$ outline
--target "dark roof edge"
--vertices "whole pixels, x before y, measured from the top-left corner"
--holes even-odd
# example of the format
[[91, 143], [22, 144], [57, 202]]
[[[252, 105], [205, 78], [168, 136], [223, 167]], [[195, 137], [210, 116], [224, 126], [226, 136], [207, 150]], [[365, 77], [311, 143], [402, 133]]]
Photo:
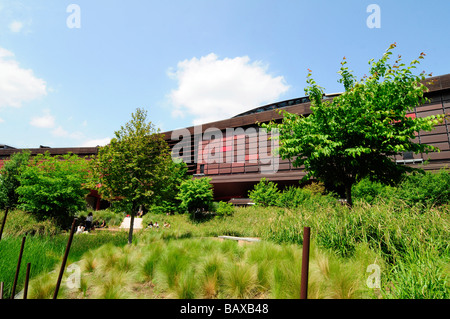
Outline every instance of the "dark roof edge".
[[[242, 127], [255, 124], [257, 122], [266, 122], [273, 120], [279, 119], [283, 116], [279, 114], [277, 109], [273, 109], [257, 113], [253, 113], [243, 116], [237, 116], [222, 120], [201, 124], [201, 128], [202, 133], [208, 128], [224, 129], [230, 127]], [[423, 82], [429, 90], [427, 93], [446, 89], [450, 89], [450, 74], [443, 75], [426, 78]], [[284, 107], [282, 108], [290, 113], [306, 114], [310, 114], [310, 102], [307, 102]], [[189, 130], [191, 134], [195, 133], [194, 125], [189, 127], [181, 128], [160, 133], [165, 135], [166, 139], [170, 139], [172, 132], [179, 130], [185, 129]], [[339, 93], [325, 94], [329, 98], [339, 95]], [[260, 107], [246, 111], [248, 112], [260, 108]], [[281, 103], [285, 101], [269, 104], [269, 105]], [[285, 100], [290, 101], [292, 100]]]
[[11, 149], [0, 149], [0, 156], [9, 156], [22, 151], [27, 150], [31, 152], [31, 155], [43, 154], [48, 151], [51, 155], [63, 155], [69, 153], [69, 152], [78, 155], [93, 155], [98, 153], [98, 147], [67, 147], [65, 148], [33, 148]]

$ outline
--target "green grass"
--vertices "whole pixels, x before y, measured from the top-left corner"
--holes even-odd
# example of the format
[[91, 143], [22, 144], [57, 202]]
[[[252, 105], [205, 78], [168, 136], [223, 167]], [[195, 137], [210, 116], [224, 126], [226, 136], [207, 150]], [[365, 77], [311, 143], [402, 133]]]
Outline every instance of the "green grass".
[[[117, 247], [106, 245], [86, 253], [82, 259], [82, 280], [84, 287], [76, 292], [63, 289], [60, 294], [61, 298], [183, 298], [299, 298], [301, 266], [301, 246], [293, 244], [278, 244], [263, 242], [242, 246], [231, 240], [221, 241], [210, 239], [191, 238], [174, 240], [164, 240], [160, 234], [154, 232], [131, 246]], [[310, 294], [315, 298], [353, 298], [370, 297], [370, 293], [364, 283], [364, 265], [354, 260], [346, 260], [313, 247], [310, 264]], [[31, 284], [34, 294], [29, 298], [45, 296], [46, 286], [40, 278], [36, 278]], [[95, 262], [86, 261], [94, 256]], [[44, 292], [38, 292], [41, 285]], [[369, 260], [374, 256], [366, 256]]]
[[[4, 296], [9, 298], [11, 294], [21, 245], [23, 236], [26, 237], [23, 255], [16, 290], [17, 294], [23, 287], [27, 263], [31, 263], [31, 278], [34, 278], [41, 274], [45, 274], [59, 268], [67, 245], [68, 237], [68, 233], [59, 233], [55, 231], [50, 223], [40, 223], [34, 219], [32, 215], [19, 211], [9, 211], [3, 235], [0, 241], [0, 282], [4, 282]], [[111, 233], [104, 232], [93, 235], [75, 235], [72, 243], [68, 260], [68, 264], [79, 260], [85, 252], [108, 243], [115, 245], [124, 245], [127, 241], [127, 237], [126, 233], [111, 234]], [[42, 234], [38, 232], [34, 232], [35, 228], [43, 230]], [[3, 211], [0, 214], [0, 220], [3, 220]], [[55, 278], [52, 293], [53, 293], [56, 282]]]
[[[303, 226], [311, 227], [311, 249], [309, 298], [449, 298], [450, 259], [449, 248], [450, 221], [448, 205], [426, 208], [407, 205], [402, 201], [380, 202], [372, 205], [358, 201], [352, 210], [326, 199], [319, 199], [293, 209], [277, 208], [237, 208], [233, 216], [193, 221], [186, 215], [168, 215], [146, 214], [145, 221], [156, 221], [161, 225], [159, 229], [147, 229], [135, 234], [132, 246], [125, 245], [127, 233], [88, 235], [75, 236], [70, 261], [80, 260], [83, 269], [80, 291], [60, 291], [61, 298], [299, 298]], [[65, 247], [67, 235], [30, 237], [30, 255], [43, 256], [49, 254], [54, 257], [56, 267]], [[0, 254], [8, 257], [9, 266], [5, 268], [0, 258], [0, 274], [14, 272], [21, 240], [19, 236], [6, 238], [9, 242], [0, 241]], [[34, 276], [32, 297], [45, 298], [52, 287], [48, 272], [55, 267], [49, 263]], [[366, 284], [368, 276], [367, 267], [375, 263], [381, 267], [381, 289], [369, 289]], [[218, 241], [211, 238], [219, 235], [229, 235], [260, 238], [262, 242], [241, 246], [232, 240]], [[171, 224], [170, 228], [161, 227], [165, 221]], [[31, 241], [36, 239], [36, 247], [32, 246]], [[5, 282], [12, 281], [10, 274]]]

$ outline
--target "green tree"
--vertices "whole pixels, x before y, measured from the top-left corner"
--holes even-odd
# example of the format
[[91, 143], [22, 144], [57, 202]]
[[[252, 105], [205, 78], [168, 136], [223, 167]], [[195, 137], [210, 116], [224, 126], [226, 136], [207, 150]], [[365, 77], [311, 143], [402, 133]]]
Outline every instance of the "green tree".
[[161, 169], [165, 170], [160, 179], [155, 181], [157, 183], [156, 187], [158, 190], [150, 203], [151, 211], [158, 213], [177, 212], [180, 208], [181, 201], [176, 197], [178, 193], [180, 184], [187, 179], [187, 165], [181, 160], [175, 159], [172, 161], [168, 161], [166, 165]]
[[112, 201], [119, 201], [121, 206], [131, 217], [131, 223], [128, 241], [131, 245], [134, 217], [140, 206], [148, 207], [158, 199], [161, 193], [161, 184], [166, 182], [170, 176], [168, 169], [172, 164], [169, 148], [163, 137], [151, 122], [147, 122], [147, 111], [138, 108], [132, 115], [132, 119], [115, 132], [115, 137], [111, 140], [110, 144], [100, 148], [97, 156], [92, 163], [92, 168], [95, 183], [100, 183], [99, 193], [105, 198]]
[[[311, 102], [311, 113], [308, 117], [281, 111], [284, 116], [281, 123], [270, 123], [262, 126], [268, 128], [278, 128], [280, 144], [278, 151], [282, 159], [294, 159], [293, 164], [297, 167], [304, 166], [307, 173], [305, 179], [314, 177], [328, 185], [344, 187], [348, 205], [352, 205], [351, 189], [353, 184], [365, 177], [375, 181], [390, 184], [397, 182], [405, 172], [414, 170], [406, 166], [396, 165], [393, 156], [403, 152], [426, 153], [439, 150], [435, 147], [424, 144], [418, 144], [413, 141], [416, 133], [422, 130], [429, 131], [444, 118], [444, 114], [422, 118], [406, 117], [407, 112], [426, 101], [423, 94], [427, 89], [423, 82], [426, 74], [414, 75], [412, 71], [420, 61], [414, 60], [407, 66], [401, 62], [401, 55], [392, 66], [389, 60], [396, 45], [392, 44], [379, 61], [369, 60], [370, 74], [358, 81], [346, 65], [345, 56], [338, 73], [342, 76], [339, 82], [344, 85], [345, 91], [333, 100], [323, 100], [324, 91], [311, 77], [310, 69], [307, 78], [308, 87], [304, 89]], [[421, 53], [418, 59], [423, 59], [425, 54]]]
[[10, 159], [6, 161], [0, 172], [0, 208], [3, 208], [7, 206], [11, 207], [15, 207], [18, 203], [19, 196], [16, 192], [16, 190], [20, 185], [19, 178], [23, 171], [29, 163], [30, 155], [30, 151], [25, 151], [11, 155]]
[[207, 177], [201, 178], [184, 180], [179, 187], [179, 192], [176, 197], [181, 201], [180, 209], [184, 211], [188, 211], [189, 213], [194, 214], [198, 211], [207, 210], [210, 206], [213, 199], [213, 190], [211, 182], [211, 178]]
[[61, 226], [65, 227], [70, 225], [71, 220], [76, 212], [84, 208], [86, 204], [85, 197], [88, 192], [84, 187], [88, 179], [88, 163], [86, 159], [81, 158], [74, 154], [68, 154], [61, 156], [52, 156], [47, 152], [44, 154], [40, 154], [34, 157], [31, 162], [22, 172], [19, 177], [20, 186], [15, 190], [19, 196], [19, 201], [20, 205], [23, 209], [32, 213], [41, 219], [54, 219]]

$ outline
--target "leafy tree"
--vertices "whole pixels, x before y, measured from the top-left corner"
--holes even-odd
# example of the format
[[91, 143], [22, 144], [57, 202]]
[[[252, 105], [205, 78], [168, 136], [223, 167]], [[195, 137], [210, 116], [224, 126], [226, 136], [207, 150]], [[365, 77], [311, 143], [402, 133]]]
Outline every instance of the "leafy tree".
[[11, 155], [10, 159], [6, 161], [0, 173], [0, 208], [3, 208], [7, 206], [14, 207], [18, 204], [18, 200], [19, 196], [16, 192], [16, 190], [20, 185], [19, 177], [28, 164], [30, 157], [30, 151], [24, 151], [22, 152]]
[[184, 211], [188, 211], [189, 213], [194, 214], [198, 211], [207, 210], [210, 206], [213, 199], [213, 191], [211, 182], [211, 178], [207, 177], [195, 179], [190, 179], [183, 181], [179, 187], [179, 192], [176, 197], [181, 201], [180, 209]]
[[[423, 94], [428, 89], [421, 81], [425, 80], [424, 72], [418, 76], [411, 73], [420, 60], [413, 60], [408, 67], [401, 63], [400, 55], [393, 65], [388, 63], [396, 44], [392, 44], [379, 61], [369, 60], [370, 74], [358, 81], [346, 65], [345, 56], [338, 73], [342, 76], [339, 82], [344, 85], [345, 92], [332, 100], [323, 100], [324, 91], [311, 77], [310, 69], [307, 78], [308, 87], [304, 89], [311, 101], [311, 113], [308, 117], [281, 111], [284, 116], [281, 123], [270, 123], [262, 126], [268, 128], [278, 128], [280, 132], [279, 138], [280, 142], [279, 153], [283, 159], [294, 159], [293, 164], [297, 167], [304, 166], [307, 173], [305, 179], [314, 177], [328, 185], [333, 185], [344, 188], [348, 205], [352, 205], [351, 189], [353, 184], [366, 177], [374, 181], [390, 184], [397, 182], [405, 172], [414, 170], [406, 166], [396, 165], [392, 157], [403, 152], [426, 153], [439, 150], [435, 147], [424, 144], [418, 144], [413, 141], [418, 131], [429, 131], [444, 118], [444, 114], [422, 118], [406, 117], [407, 112], [426, 101]], [[423, 59], [425, 54], [421, 53], [418, 59]]]
[[47, 152], [44, 154], [40, 154], [34, 157], [31, 162], [22, 172], [19, 177], [20, 186], [15, 190], [19, 196], [19, 201], [20, 205], [23, 209], [32, 213], [41, 219], [46, 219], [53, 218], [60, 226], [68, 226], [75, 213], [86, 206], [85, 197], [88, 192], [84, 187], [88, 179], [88, 165], [87, 160], [71, 153], [61, 156], [52, 156]]
[[132, 119], [115, 132], [115, 137], [111, 140], [110, 144], [100, 148], [97, 157], [92, 163], [92, 168], [95, 178], [95, 183], [100, 183], [99, 193], [105, 198], [113, 201], [118, 200], [121, 206], [132, 217], [128, 241], [131, 245], [134, 217], [139, 207], [142, 206], [147, 208], [159, 198], [161, 193], [161, 186], [170, 179], [169, 167], [173, 167], [168, 145], [161, 134], [156, 130], [151, 122], [147, 122], [147, 111], [138, 108], [132, 115]]
[[264, 207], [277, 205], [280, 194], [277, 184], [266, 179], [267, 178], [262, 178], [259, 183], [254, 186], [254, 189], [249, 192], [249, 198], [256, 204]]
[[180, 184], [187, 179], [187, 165], [181, 160], [174, 159], [173, 161], [168, 161], [164, 167], [165, 171], [162, 175], [161, 179], [155, 181], [157, 184], [156, 188], [158, 189], [150, 205], [152, 212], [160, 213], [175, 212], [179, 211], [181, 202], [180, 200], [176, 198], [178, 193]]

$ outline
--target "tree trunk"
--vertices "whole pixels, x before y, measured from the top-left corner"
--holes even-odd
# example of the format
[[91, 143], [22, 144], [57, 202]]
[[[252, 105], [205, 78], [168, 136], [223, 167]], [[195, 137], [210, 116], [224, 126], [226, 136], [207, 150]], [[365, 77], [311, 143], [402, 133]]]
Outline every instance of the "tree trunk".
[[135, 213], [133, 208], [133, 210], [130, 215], [131, 216], [130, 225], [129, 233], [128, 238], [128, 244], [131, 245], [132, 243], [133, 230]]
[[351, 190], [352, 190], [352, 183], [347, 183], [345, 186], [345, 191], [346, 195], [347, 205], [351, 208], [353, 206]]

